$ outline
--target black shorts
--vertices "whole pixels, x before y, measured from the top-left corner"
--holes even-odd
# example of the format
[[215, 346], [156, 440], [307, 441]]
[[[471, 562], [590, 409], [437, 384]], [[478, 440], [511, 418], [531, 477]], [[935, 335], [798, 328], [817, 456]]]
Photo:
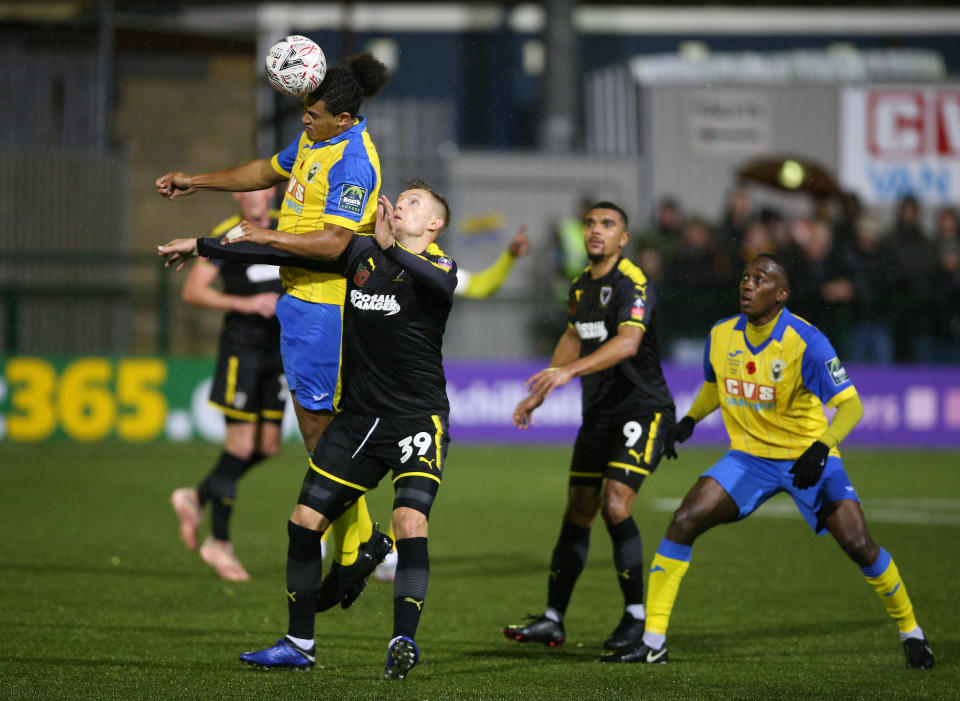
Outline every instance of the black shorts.
[[209, 398], [210, 403], [223, 412], [228, 421], [255, 422], [262, 420], [282, 422], [286, 399], [289, 393], [284, 375], [278, 339], [277, 343], [255, 344], [237, 342], [234, 333], [221, 335], [216, 370]]
[[672, 411], [585, 420], [579, 430], [574, 447], [569, 476], [569, 486], [593, 486], [600, 490], [603, 479], [612, 479], [638, 490], [645, 477], [654, 471], [662, 456], [665, 431], [676, 421]]
[[345, 412], [336, 416], [322, 435], [311, 456], [310, 466], [305, 477], [298, 503], [310, 507], [333, 521], [364, 493], [374, 488], [387, 473], [391, 472], [395, 491], [394, 508], [409, 507], [428, 516], [440, 485], [449, 441], [447, 417], [439, 415], [405, 418], [382, 418], [361, 416]]

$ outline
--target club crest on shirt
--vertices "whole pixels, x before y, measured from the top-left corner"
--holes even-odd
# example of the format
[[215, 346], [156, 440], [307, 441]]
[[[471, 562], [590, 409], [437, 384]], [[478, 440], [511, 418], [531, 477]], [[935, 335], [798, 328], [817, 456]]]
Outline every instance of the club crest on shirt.
[[353, 213], [358, 215], [362, 213], [363, 207], [367, 194], [367, 190], [361, 186], [349, 184], [342, 185], [338, 206], [340, 210]]
[[322, 164], [318, 163], [315, 163], [311, 165], [305, 178], [307, 183], [313, 182], [317, 175], [322, 169]]
[[355, 272], [353, 280], [358, 287], [362, 287], [369, 278], [371, 273], [369, 269], [362, 263], [360, 263]]
[[778, 382], [782, 377], [786, 367], [786, 363], [780, 359], [774, 359], [771, 363], [769, 377], [771, 381]]
[[835, 357], [825, 362], [826, 369], [827, 369], [834, 384], [838, 386], [849, 380], [849, 378], [845, 369], [837, 357]]
[[606, 306], [610, 299], [612, 295], [612, 286], [605, 286], [601, 288], [599, 298], [601, 306]]

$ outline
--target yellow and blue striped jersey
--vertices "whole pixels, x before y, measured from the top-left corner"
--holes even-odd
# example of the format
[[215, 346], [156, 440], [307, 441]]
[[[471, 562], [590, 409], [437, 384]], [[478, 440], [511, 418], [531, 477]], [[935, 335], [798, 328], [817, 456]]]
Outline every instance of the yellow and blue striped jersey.
[[[278, 228], [282, 231], [296, 234], [321, 230], [326, 225], [337, 225], [359, 233], [370, 233], [374, 229], [381, 178], [378, 153], [366, 129], [366, 118], [359, 117], [349, 130], [327, 141], [314, 143], [303, 133], [270, 161], [275, 171], [289, 179], [281, 207]], [[281, 276], [286, 292], [305, 301], [343, 305], [347, 285], [342, 275], [308, 270], [297, 267], [281, 267]]]
[[[795, 459], [828, 428], [823, 405], [831, 406], [856, 395], [856, 391], [829, 340], [814, 326], [783, 308], [768, 338], [754, 348], [746, 336], [747, 318], [742, 314], [719, 321], [711, 328], [704, 354], [705, 381], [716, 385], [722, 416], [731, 441], [730, 448], [765, 458], [781, 460]], [[840, 456], [834, 447], [830, 454]]]

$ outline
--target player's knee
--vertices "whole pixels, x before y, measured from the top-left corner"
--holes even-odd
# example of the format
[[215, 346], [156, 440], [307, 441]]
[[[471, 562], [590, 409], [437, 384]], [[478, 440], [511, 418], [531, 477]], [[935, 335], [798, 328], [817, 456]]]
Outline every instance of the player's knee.
[[265, 459], [277, 455], [280, 451], [280, 445], [279, 441], [269, 441], [261, 444], [259, 451]]
[[636, 495], [636, 489], [615, 480], [608, 480], [605, 484], [602, 494], [602, 503], [601, 510], [604, 521], [609, 525], [615, 525], [630, 517], [632, 508]]
[[253, 455], [255, 450], [255, 446], [253, 440], [247, 440], [234, 438], [231, 440], [229, 436], [224, 446], [225, 451], [236, 458], [245, 461], [250, 459]]
[[397, 539], [424, 537], [427, 535], [427, 519], [426, 515], [419, 511], [408, 507], [399, 507], [394, 510], [393, 517], [393, 524], [394, 534]]
[[841, 546], [848, 556], [860, 567], [867, 567], [875, 563], [879, 555], [879, 548], [872, 540], [867, 532], [863, 531], [856, 531], [856, 532], [844, 534], [842, 538], [838, 539]]
[[290, 518], [290, 521], [300, 526], [316, 531], [324, 531], [329, 525], [329, 521], [321, 514], [315, 510], [302, 504], [298, 504], [295, 508]]
[[601, 511], [602, 516], [606, 524], [613, 525], [620, 523], [629, 517], [631, 513], [630, 507], [618, 500], [608, 499], [604, 501]]
[[564, 518], [565, 522], [584, 527], [589, 527], [592, 523], [595, 516], [600, 507], [600, 503], [599, 499], [591, 500], [576, 499], [569, 502], [565, 511]]
[[667, 530], [667, 538], [674, 542], [684, 544], [691, 544], [699, 534], [703, 532], [704, 528], [699, 518], [694, 510], [685, 505], [681, 505], [673, 514], [672, 518]]

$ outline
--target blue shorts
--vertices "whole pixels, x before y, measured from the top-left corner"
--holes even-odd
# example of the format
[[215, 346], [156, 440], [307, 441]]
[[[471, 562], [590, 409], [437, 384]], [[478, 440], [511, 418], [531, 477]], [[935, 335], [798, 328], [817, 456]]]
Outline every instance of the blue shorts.
[[741, 451], [731, 450], [701, 476], [711, 477], [719, 483], [739, 507], [738, 519], [745, 518], [774, 495], [782, 491], [789, 493], [803, 516], [817, 535], [827, 532], [824, 524], [818, 522], [818, 513], [827, 505], [835, 501], [847, 499], [859, 502], [859, 498], [846, 473], [841, 458], [830, 456], [820, 480], [812, 487], [801, 491], [792, 485], [793, 475], [788, 473], [795, 460], [776, 460], [761, 458]]
[[280, 343], [284, 370], [290, 390], [295, 392], [297, 401], [302, 407], [312, 410], [333, 410], [339, 402], [342, 323], [342, 305], [307, 302], [285, 293], [279, 299], [276, 306], [276, 313], [281, 325]]

